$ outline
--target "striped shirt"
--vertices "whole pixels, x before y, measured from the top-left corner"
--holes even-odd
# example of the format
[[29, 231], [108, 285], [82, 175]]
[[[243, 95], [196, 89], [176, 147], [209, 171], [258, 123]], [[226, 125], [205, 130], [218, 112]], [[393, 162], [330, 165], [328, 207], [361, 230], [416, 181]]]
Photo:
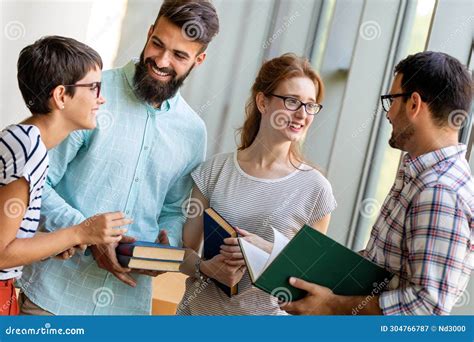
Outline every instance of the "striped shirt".
[[455, 303], [466, 288], [473, 265], [473, 238], [474, 186], [469, 166], [465, 158], [466, 147], [461, 145], [444, 148], [412, 159], [406, 154], [398, 172], [394, 185], [385, 201], [371, 234], [365, 253], [370, 260], [384, 267], [395, 274], [386, 291], [381, 294], [378, 304], [385, 315], [444, 315], [449, 314]]
[[[19, 228], [16, 235], [17, 238], [30, 238], [35, 235], [39, 223], [42, 192], [49, 165], [47, 150], [41, 139], [40, 133], [37, 127], [30, 125], [22, 125], [18, 124], [9, 126], [0, 132], [0, 188], [23, 177], [29, 184], [29, 202]], [[5, 215], [12, 218], [17, 217], [22, 214], [25, 209], [23, 202], [16, 198], [11, 198], [5, 204], [3, 209]], [[0, 270], [0, 279], [2, 280], [21, 277], [22, 271], [22, 267], [11, 268]]]
[[[213, 208], [223, 216], [231, 225], [240, 227], [269, 241], [273, 241], [272, 227], [291, 239], [304, 224], [312, 224], [333, 211], [337, 205], [330, 184], [319, 172], [305, 165], [299, 167], [305, 171], [296, 170], [283, 178], [275, 179], [262, 179], [248, 175], [241, 169], [237, 160], [237, 152], [231, 153], [219, 154], [199, 166], [192, 174], [194, 182]], [[239, 293], [230, 298], [212, 282], [205, 282], [200, 285], [193, 276], [186, 280], [186, 290], [182, 301], [179, 305], [177, 314], [186, 315], [282, 315], [286, 314], [280, 310], [276, 298], [252, 286], [248, 272], [246, 272], [238, 285]]]

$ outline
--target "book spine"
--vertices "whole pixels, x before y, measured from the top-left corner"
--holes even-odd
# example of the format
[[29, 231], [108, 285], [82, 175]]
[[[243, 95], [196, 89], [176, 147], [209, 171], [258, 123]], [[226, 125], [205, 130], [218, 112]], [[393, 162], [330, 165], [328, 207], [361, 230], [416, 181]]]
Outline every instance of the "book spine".
[[231, 297], [236, 294], [238, 294], [238, 284], [233, 286], [234, 287], [230, 287], [217, 281], [218, 280], [213, 279], [213, 280], [218, 287], [229, 297]]
[[116, 249], [117, 254], [118, 254], [126, 256], [133, 256], [134, 248], [135, 246], [131, 244], [119, 244]]
[[119, 264], [123, 267], [128, 268], [129, 263], [131, 259], [131, 257], [130, 256], [126, 256], [118, 254], [117, 257]]

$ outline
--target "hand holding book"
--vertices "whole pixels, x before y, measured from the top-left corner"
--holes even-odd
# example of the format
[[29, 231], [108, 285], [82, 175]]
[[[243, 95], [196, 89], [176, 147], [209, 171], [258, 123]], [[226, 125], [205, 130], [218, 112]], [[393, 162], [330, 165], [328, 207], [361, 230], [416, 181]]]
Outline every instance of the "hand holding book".
[[[156, 241], [156, 243], [158, 243], [162, 245], [170, 245], [168, 236], [166, 230], [160, 230], [159, 235]], [[167, 272], [154, 271], [150, 270], [149, 270], [137, 269], [139, 270], [134, 270], [131, 272], [154, 277]]]
[[[203, 262], [201, 267], [203, 273], [225, 285], [231, 287], [238, 283], [246, 271], [245, 263], [237, 237], [230, 237], [223, 240], [224, 244], [220, 246], [220, 253], [211, 259]], [[267, 249], [271, 250], [272, 244], [257, 235], [240, 228], [234, 227], [240, 237], [258, 246], [263, 249]]]
[[[225, 245], [221, 246], [221, 250], [220, 253], [226, 257], [225, 262], [230, 265], [235, 266], [239, 266], [246, 265], [238, 240], [238, 238], [224, 238]], [[257, 235], [249, 232], [236, 226], [235, 229], [238, 233], [240, 237], [248, 242], [261, 249], [269, 253], [270, 253], [274, 245]]]
[[202, 273], [215, 280], [217, 285], [230, 297], [238, 293], [238, 284], [246, 270], [245, 264], [239, 243], [239, 239], [251, 242], [264, 249], [271, 249], [273, 245], [258, 236], [247, 231], [230, 225], [223, 217], [212, 208], [207, 208], [204, 212], [203, 218], [204, 228], [204, 260], [201, 264], [201, 269]]
[[207, 276], [231, 288], [237, 284], [241, 279], [246, 270], [246, 266], [233, 266], [229, 265], [225, 262], [226, 258], [221, 254], [217, 254], [217, 255], [208, 260], [201, 261], [201, 272]]
[[142, 241], [136, 241], [132, 243], [119, 244], [116, 248], [116, 254], [119, 262], [122, 266], [133, 270], [135, 273], [153, 276], [167, 272], [178, 272], [183, 261], [185, 253], [185, 249], [170, 246], [166, 231], [161, 230], [158, 238], [156, 242]]
[[[206, 275], [214, 280], [216, 284], [224, 293], [230, 297], [238, 293], [238, 282], [242, 277], [245, 271], [244, 266], [233, 266], [223, 262], [226, 258], [222, 253], [222, 246], [226, 244], [224, 240], [228, 238], [237, 238], [238, 234], [235, 228], [231, 225], [218, 213], [212, 208], [207, 208], [204, 212], [203, 218], [204, 230], [204, 237], [203, 260], [201, 264], [201, 271]], [[235, 251], [236, 246], [230, 246], [229, 250]]]
[[336, 295], [347, 296], [361, 296], [371, 294], [373, 290], [386, 285], [393, 274], [359, 255], [309, 226], [304, 225], [291, 241], [278, 231], [273, 228], [274, 242], [271, 254], [265, 251], [241, 238], [239, 240], [244, 258], [246, 262], [252, 283], [257, 287], [283, 301], [295, 301], [305, 298], [308, 289], [290, 285], [287, 281], [292, 277], [298, 277], [309, 283], [313, 283], [312, 289], [318, 289], [323, 292], [329, 289]]
[[283, 310], [292, 315], [334, 315], [339, 313], [332, 309], [336, 300], [336, 296], [334, 294], [329, 288], [305, 281], [298, 278], [291, 277], [289, 280], [290, 285], [298, 289], [305, 291], [308, 294], [303, 298], [292, 302], [288, 302], [284, 300], [280, 302], [280, 309]]
[[[136, 287], [136, 280], [130, 276], [130, 268], [122, 267], [118, 261], [117, 256], [115, 249], [118, 243], [110, 244], [92, 245], [90, 248], [98, 266], [98, 267], [110, 272], [121, 281], [126, 284], [132, 287]], [[123, 236], [120, 243], [131, 243], [135, 242], [135, 238], [128, 236]]]

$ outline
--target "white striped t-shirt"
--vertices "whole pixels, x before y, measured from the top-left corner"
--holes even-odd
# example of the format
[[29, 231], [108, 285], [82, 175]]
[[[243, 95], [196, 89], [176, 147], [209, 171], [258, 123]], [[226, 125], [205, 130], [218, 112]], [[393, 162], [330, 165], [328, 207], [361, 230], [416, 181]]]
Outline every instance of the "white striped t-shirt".
[[[18, 124], [9, 126], [0, 132], [0, 188], [23, 177], [29, 184], [29, 201], [27, 210], [26, 210], [16, 235], [17, 238], [32, 238], [35, 234], [40, 220], [41, 196], [49, 165], [47, 150], [41, 138], [39, 129], [35, 126]], [[12, 217], [18, 217], [25, 210], [24, 205], [19, 199], [11, 198], [5, 204], [2, 214]], [[15, 278], [20, 278], [22, 267], [11, 268], [0, 270], [0, 280]]]
[[[237, 152], [219, 154], [200, 165], [192, 174], [193, 180], [204, 196], [209, 200], [210, 206], [223, 216], [232, 226], [237, 226], [259, 236], [273, 243], [273, 227], [290, 239], [306, 224], [312, 224], [333, 211], [337, 207], [330, 183], [320, 172], [305, 165], [298, 167], [306, 171], [296, 170], [283, 178], [275, 179], [260, 179], [247, 174], [240, 168], [237, 159]], [[239, 293], [230, 298], [212, 282], [199, 284], [194, 277], [189, 277], [186, 282], [186, 290], [183, 299], [179, 305], [177, 314], [184, 315], [285, 315], [280, 309], [276, 298], [252, 286], [248, 270], [238, 284]]]

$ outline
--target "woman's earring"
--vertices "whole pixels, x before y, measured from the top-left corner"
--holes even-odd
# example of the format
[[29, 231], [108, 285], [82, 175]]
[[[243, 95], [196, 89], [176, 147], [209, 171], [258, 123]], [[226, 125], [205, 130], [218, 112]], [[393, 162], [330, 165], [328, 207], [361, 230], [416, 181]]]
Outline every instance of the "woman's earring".
[[64, 104], [63, 106], [62, 104], [61, 110], [65, 108]]

